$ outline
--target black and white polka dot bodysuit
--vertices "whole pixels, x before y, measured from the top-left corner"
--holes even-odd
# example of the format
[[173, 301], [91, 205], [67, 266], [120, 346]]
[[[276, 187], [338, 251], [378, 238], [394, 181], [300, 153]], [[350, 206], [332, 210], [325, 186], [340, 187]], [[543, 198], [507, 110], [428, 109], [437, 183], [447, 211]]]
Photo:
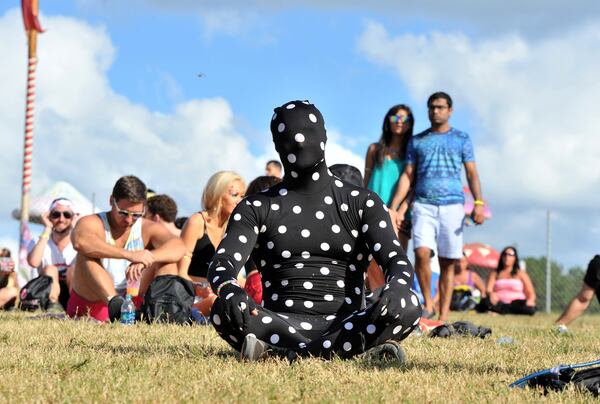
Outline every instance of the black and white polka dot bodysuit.
[[[285, 165], [286, 175], [283, 182], [265, 192], [245, 198], [233, 212], [225, 235], [209, 267], [209, 279], [215, 292], [223, 282], [235, 280], [239, 270], [251, 255], [261, 274], [263, 286], [263, 304], [245, 330], [235, 329], [223, 309], [222, 294], [215, 303], [211, 314], [214, 327], [226, 341], [239, 350], [246, 334], [252, 333], [264, 341], [296, 350], [299, 354], [328, 357], [335, 353], [343, 357], [350, 357], [389, 339], [401, 340], [411, 332], [418, 322], [421, 310], [417, 297], [411, 290], [413, 270], [393, 231], [387, 208], [377, 195], [365, 189], [344, 182], [331, 175], [323, 158], [326, 138], [323, 119], [317, 108], [307, 102], [295, 101], [276, 109], [271, 126], [276, 147]], [[387, 283], [383, 290], [391, 289], [402, 310], [391, 319], [386, 307], [364, 306], [364, 281], [369, 263], [373, 257], [385, 272]]]

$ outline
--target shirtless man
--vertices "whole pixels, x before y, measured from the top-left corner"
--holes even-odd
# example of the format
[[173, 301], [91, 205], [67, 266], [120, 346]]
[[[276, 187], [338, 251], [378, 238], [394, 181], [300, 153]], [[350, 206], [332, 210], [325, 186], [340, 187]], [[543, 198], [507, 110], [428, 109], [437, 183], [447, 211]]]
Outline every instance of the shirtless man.
[[[110, 200], [111, 210], [94, 215], [86, 216], [79, 220], [72, 234], [73, 247], [78, 251], [72, 283], [72, 290], [67, 309], [67, 314], [72, 317], [88, 315], [102, 322], [118, 319], [128, 279], [135, 280], [149, 276], [156, 276], [177, 273], [176, 263], [183, 257], [185, 250], [183, 243], [160, 224], [144, 219], [146, 198], [146, 187], [142, 181], [134, 176], [124, 176], [119, 179], [114, 186]], [[140, 290], [142, 295], [148, 282], [142, 279]], [[154, 264], [157, 271], [143, 271]]]
[[146, 218], [152, 221], [163, 225], [173, 234], [179, 238], [181, 234], [181, 230], [176, 227], [175, 222], [178, 210], [176, 202], [170, 197], [164, 194], [155, 195], [147, 199], [147, 209], [145, 217]]

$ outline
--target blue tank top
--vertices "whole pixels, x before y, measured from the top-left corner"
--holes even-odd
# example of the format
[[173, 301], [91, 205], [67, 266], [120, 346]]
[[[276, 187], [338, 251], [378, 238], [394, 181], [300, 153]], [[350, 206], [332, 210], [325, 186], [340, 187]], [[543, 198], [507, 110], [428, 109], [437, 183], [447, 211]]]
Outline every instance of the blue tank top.
[[405, 161], [400, 159], [391, 159], [385, 158], [381, 165], [375, 163], [371, 171], [371, 175], [367, 188], [378, 194], [385, 204], [389, 206], [394, 196], [399, 178], [404, 169]]

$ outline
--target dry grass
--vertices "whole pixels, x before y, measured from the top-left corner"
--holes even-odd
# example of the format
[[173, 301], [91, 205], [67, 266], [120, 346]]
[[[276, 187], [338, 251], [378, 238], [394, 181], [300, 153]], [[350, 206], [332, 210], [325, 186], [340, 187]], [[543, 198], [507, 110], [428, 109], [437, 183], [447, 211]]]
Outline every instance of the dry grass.
[[[580, 402], [593, 401], [592, 396], [572, 390], [543, 396], [535, 390], [508, 390], [508, 384], [530, 372], [564, 363], [587, 361], [600, 357], [600, 316], [588, 316], [579, 320], [567, 335], [555, 335], [552, 330], [552, 317], [542, 314], [531, 317], [474, 315], [455, 316], [454, 320], [464, 319], [493, 328], [493, 336], [484, 340], [471, 338], [434, 339], [410, 336], [403, 344], [409, 358], [408, 364], [402, 368], [369, 365], [360, 359], [341, 361], [303, 360], [292, 365], [276, 360], [257, 363], [239, 363], [235, 353], [219, 339], [211, 327], [148, 326], [144, 324], [128, 327], [59, 320], [32, 320], [29, 313], [0, 313], [0, 340], [1, 370], [0, 397], [6, 402], [102, 402], [111, 401], [140, 402], [187, 402], [191, 401], [220, 402], [349, 402]], [[502, 335], [513, 336], [514, 345], [498, 345], [495, 340]]]

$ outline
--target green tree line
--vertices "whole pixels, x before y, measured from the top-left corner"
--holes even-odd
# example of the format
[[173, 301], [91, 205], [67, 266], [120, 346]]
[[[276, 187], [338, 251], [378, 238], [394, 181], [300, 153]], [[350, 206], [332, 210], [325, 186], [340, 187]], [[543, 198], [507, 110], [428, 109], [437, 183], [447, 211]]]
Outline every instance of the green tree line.
[[[580, 291], [585, 273], [585, 269], [578, 267], [573, 267], [565, 271], [563, 266], [555, 261], [551, 261], [551, 307], [552, 311], [562, 311], [574, 296]], [[526, 264], [526, 268], [527, 272], [531, 278], [537, 295], [537, 305], [540, 310], [545, 310], [546, 306], [546, 257], [541, 257], [537, 258], [533, 257], [526, 257], [524, 260]], [[591, 313], [600, 313], [600, 305], [596, 297], [586, 312]]]

